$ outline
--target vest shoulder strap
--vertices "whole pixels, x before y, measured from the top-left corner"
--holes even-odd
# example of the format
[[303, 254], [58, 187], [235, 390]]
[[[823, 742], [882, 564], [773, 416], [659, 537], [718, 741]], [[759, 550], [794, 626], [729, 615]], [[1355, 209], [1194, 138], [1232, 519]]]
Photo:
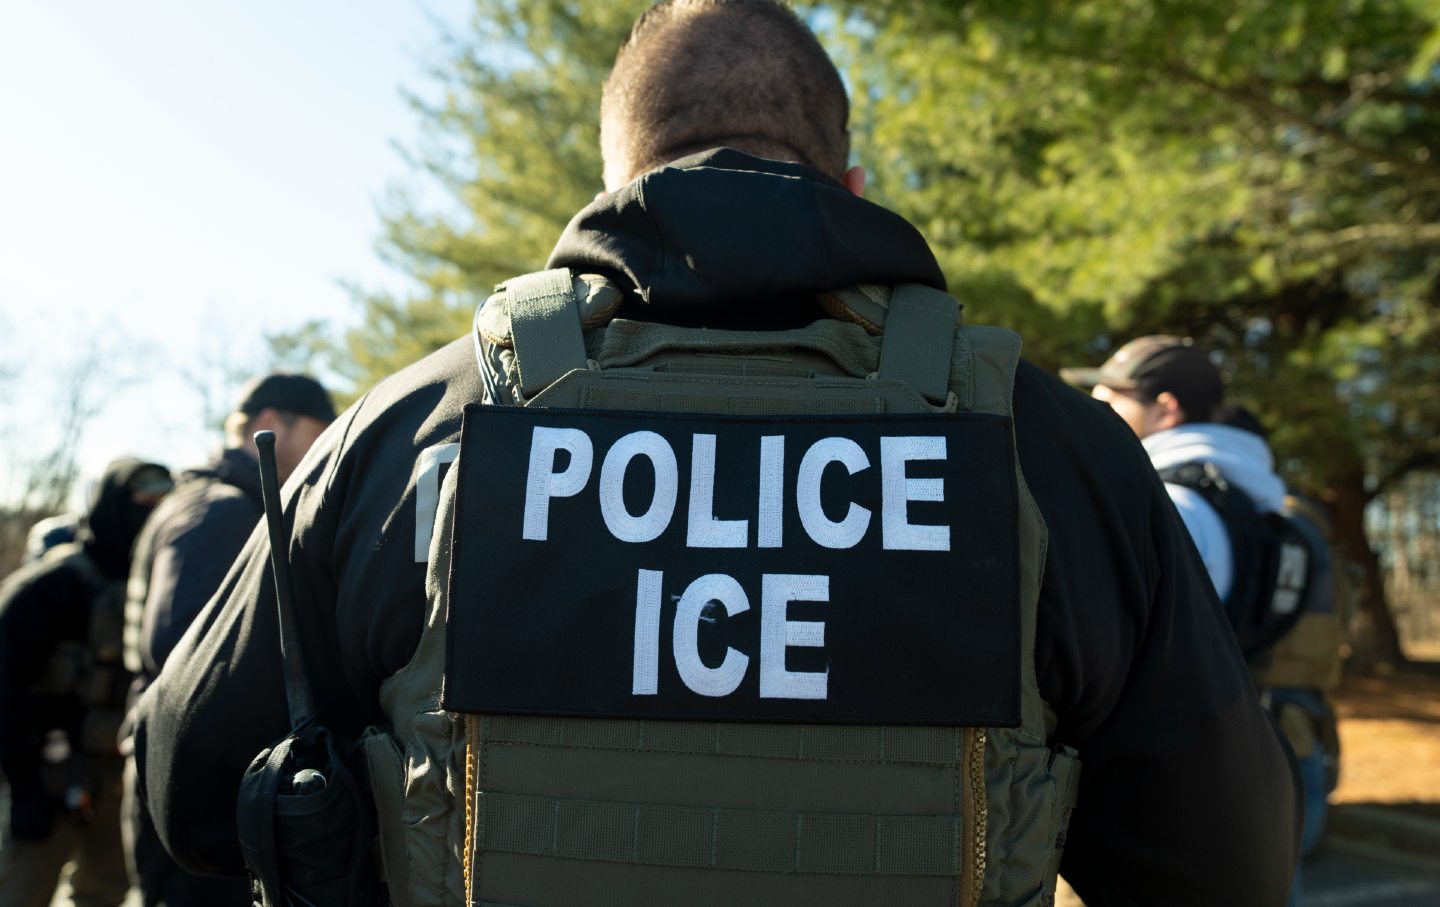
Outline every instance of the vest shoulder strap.
[[586, 367], [586, 353], [578, 309], [575, 303], [573, 282], [569, 269], [553, 269], [517, 277], [506, 284], [508, 311], [522, 393], [529, 397], [573, 369]]
[[879, 377], [905, 381], [935, 406], [945, 403], [948, 397], [952, 347], [959, 310], [957, 301], [945, 292], [919, 284], [900, 284], [893, 292], [886, 315], [879, 365]]

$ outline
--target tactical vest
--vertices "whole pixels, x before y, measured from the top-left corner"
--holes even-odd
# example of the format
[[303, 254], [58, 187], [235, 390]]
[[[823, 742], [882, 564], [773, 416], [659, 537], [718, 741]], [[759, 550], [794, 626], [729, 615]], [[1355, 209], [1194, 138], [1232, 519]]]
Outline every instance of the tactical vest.
[[[460, 458], [445, 477], [428, 570], [426, 624], [412, 662], [382, 684], [381, 701], [391, 727], [368, 736], [364, 747], [378, 810], [384, 873], [393, 904], [776, 904], [1049, 905], [1080, 770], [1075, 752], [1048, 744], [1054, 717], [1040, 696], [1034, 665], [1035, 624], [1047, 531], [1014, 458], [1011, 402], [1019, 336], [1001, 329], [959, 326], [958, 305], [945, 293], [919, 286], [847, 288], [818, 299], [830, 318], [785, 331], [700, 330], [615, 318], [622, 293], [601, 278], [555, 270], [511, 280], [477, 314], [475, 344], [486, 387], [486, 416], [523, 417], [514, 407], [596, 411], [595, 419], [644, 418], [662, 435], [673, 413], [736, 424], [759, 417], [777, 433], [814, 415], [864, 427], [909, 414], [998, 425], [1006, 461], [992, 478], [1013, 512], [1013, 555], [988, 565], [1016, 598], [999, 609], [1013, 625], [1013, 726], [943, 725], [926, 716], [889, 723], [908, 704], [882, 700], [860, 721], [821, 719], [706, 720], [702, 706], [723, 714], [735, 677], [669, 716], [660, 704], [645, 705], [666, 717], [588, 717], [563, 708], [450, 709], [463, 673], [505, 656], [506, 630], [483, 660], [459, 643], [467, 565], [502, 555], [468, 546], [485, 511], [484, 466], [467, 420]], [[643, 581], [636, 608], [634, 693], [652, 693], [665, 684], [639, 667], [670, 656], [642, 645]], [[822, 643], [812, 624], [782, 619], [780, 653]], [[574, 486], [567, 478], [581, 458], [578, 447], [568, 461], [545, 459], [556, 501]], [[913, 501], [937, 500], [929, 480], [904, 477], [885, 487]], [[733, 648], [719, 668], [714, 650], [693, 671], [709, 684], [739, 655]], [[719, 596], [690, 610], [690, 628], [737, 619], [710, 612]], [[627, 504], [611, 502], [626, 532], [653, 533]], [[841, 686], [841, 670], [813, 668], [788, 677]], [[829, 706], [800, 691], [776, 713]], [[533, 691], [498, 682], [481, 694], [524, 698]], [[931, 597], [962, 609], [966, 589], [945, 587]], [[787, 677], [786, 664], [765, 666], [762, 645], [760, 671]], [[842, 645], [838, 616], [823, 641]], [[677, 615], [674, 646], [678, 665], [684, 647]], [[849, 564], [850, 580], [867, 570], [857, 556]], [[536, 587], [573, 578], [534, 575]], [[833, 512], [815, 518], [837, 532]], [[518, 483], [507, 471], [493, 482]], [[986, 513], [971, 518], [983, 533]], [[591, 654], [572, 641], [577, 659]]]
[[1315, 594], [1289, 632], [1275, 644], [1271, 651], [1268, 664], [1256, 673], [1256, 683], [1263, 687], [1298, 688], [1329, 692], [1339, 684], [1343, 662], [1342, 648], [1346, 640], [1346, 627], [1353, 610], [1354, 587], [1347, 569], [1348, 565], [1331, 546], [1328, 522], [1316, 506], [1296, 496], [1286, 496], [1285, 511], [1311, 542], [1317, 563]]

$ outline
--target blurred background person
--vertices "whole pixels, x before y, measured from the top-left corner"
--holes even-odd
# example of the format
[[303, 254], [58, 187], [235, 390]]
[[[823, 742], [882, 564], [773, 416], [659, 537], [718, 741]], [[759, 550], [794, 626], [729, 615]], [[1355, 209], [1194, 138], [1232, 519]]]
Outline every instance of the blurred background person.
[[[280, 481], [284, 481], [335, 416], [332, 400], [322, 384], [303, 374], [272, 373], [249, 381], [225, 424], [225, 447], [206, 465], [184, 472], [176, 491], [154, 511], [137, 542], [126, 596], [125, 665], [135, 674], [134, 693], [137, 697], [158, 674], [173, 647], [216, 590], [264, 513], [254, 433], [268, 429], [276, 434], [276, 457]], [[142, 802], [133, 796], [133, 760], [127, 758], [125, 823], [127, 859], [145, 905], [243, 907], [251, 902], [248, 883], [241, 879], [195, 876], [180, 869], [161, 845]], [[121, 747], [128, 752], [128, 738]]]
[[[1140, 439], [1189, 530], [1252, 671], [1257, 677], [1271, 662], [1272, 652], [1310, 609], [1334, 613], [1330, 559], [1319, 529], [1291, 519], [1286, 485], [1274, 469], [1274, 460], [1262, 426], [1247, 412], [1230, 412], [1231, 424], [1222, 424], [1224, 390], [1221, 375], [1206, 352], [1187, 338], [1155, 334], [1126, 343], [1099, 368], [1062, 368], [1061, 377], [1110, 405]], [[1325, 783], [1324, 752], [1308, 718], [1308, 708], [1324, 704], [1299, 690], [1261, 688], [1262, 700], [1272, 712], [1299, 762], [1306, 799], [1302, 851], [1315, 847], [1324, 821]], [[1297, 903], [1300, 888], [1298, 868], [1290, 903]]]
[[60, 546], [10, 576], [0, 588], [0, 765], [8, 786], [8, 810], [0, 834], [0, 905], [7, 907], [48, 907], [66, 863], [75, 862], [69, 877], [69, 897], [74, 904], [97, 907], [121, 904], [129, 887], [120, 846], [120, 759], [116, 742], [130, 679], [121, 658], [124, 586], [134, 542], [151, 510], [174, 485], [167, 467], [125, 457], [111, 462], [95, 487], [74, 544]]
[[[1066, 368], [1059, 373], [1065, 381], [1090, 391], [1093, 397], [1109, 404], [1141, 440], [1156, 470], [1162, 473], [1187, 464], [1212, 463], [1229, 481], [1240, 488], [1260, 511], [1277, 512], [1282, 508], [1286, 485], [1271, 469], [1272, 456], [1264, 440], [1251, 432], [1212, 423], [1213, 412], [1222, 404], [1223, 388], [1220, 374], [1204, 350], [1194, 346], [1188, 338], [1158, 335], [1138, 338], [1124, 345], [1099, 368]], [[1179, 481], [1166, 480], [1166, 487], [1189, 531], [1221, 600], [1228, 601], [1234, 580], [1233, 548], [1220, 515], [1201, 492]]]

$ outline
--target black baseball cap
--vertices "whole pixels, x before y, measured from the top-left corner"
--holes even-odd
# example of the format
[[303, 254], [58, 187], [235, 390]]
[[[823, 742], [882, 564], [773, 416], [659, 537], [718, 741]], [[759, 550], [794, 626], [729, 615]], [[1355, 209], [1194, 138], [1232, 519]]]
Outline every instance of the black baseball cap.
[[1135, 392], [1153, 400], [1163, 393], [1172, 393], [1191, 421], [1207, 421], [1224, 396], [1220, 373], [1204, 350], [1194, 345], [1192, 339], [1166, 335], [1150, 335], [1133, 340], [1123, 346], [1098, 368], [1065, 368], [1060, 370], [1060, 377], [1068, 383], [1088, 390], [1100, 384], [1115, 390]]
[[241, 393], [237, 410], [248, 416], [253, 416], [268, 408], [310, 417], [328, 423], [334, 421], [336, 414], [330, 396], [321, 384], [309, 376], [292, 373], [271, 373], [251, 380]]

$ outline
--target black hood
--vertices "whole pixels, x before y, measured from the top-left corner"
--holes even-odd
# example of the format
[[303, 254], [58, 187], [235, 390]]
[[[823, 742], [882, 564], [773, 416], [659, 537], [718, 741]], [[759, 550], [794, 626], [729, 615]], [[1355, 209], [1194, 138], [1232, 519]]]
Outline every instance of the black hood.
[[264, 509], [258, 460], [247, 451], [239, 448], [229, 448], [218, 453], [203, 467], [186, 470], [182, 475], [181, 481], [200, 480], [214, 480], [233, 486], [242, 492], [253, 501], [257, 508]]
[[95, 486], [88, 511], [82, 517], [77, 539], [104, 574], [113, 579], [123, 579], [128, 571], [131, 548], [153, 505], [140, 504], [131, 499], [136, 490], [160, 490], [169, 480], [169, 471], [165, 466], [132, 458], [121, 458], [111, 462]]
[[760, 159], [731, 149], [718, 149], [687, 157], [645, 175], [579, 211], [561, 236], [547, 266], [605, 274], [635, 288], [646, 312], [629, 315], [679, 323], [707, 320], [719, 310], [748, 309], [748, 318], [775, 302], [857, 284], [914, 282], [945, 289], [945, 279], [931, 251], [917, 230], [899, 215], [853, 195], [840, 183], [809, 167]]

